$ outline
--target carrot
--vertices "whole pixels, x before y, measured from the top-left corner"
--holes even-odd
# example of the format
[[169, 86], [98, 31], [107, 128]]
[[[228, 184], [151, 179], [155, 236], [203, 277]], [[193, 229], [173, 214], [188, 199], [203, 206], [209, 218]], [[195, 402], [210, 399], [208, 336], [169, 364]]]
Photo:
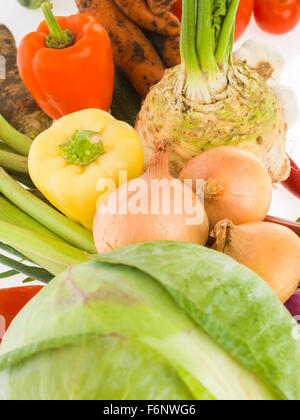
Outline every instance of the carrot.
[[80, 12], [87, 12], [93, 14], [106, 29], [110, 35], [115, 61], [118, 66], [123, 70], [137, 91], [142, 97], [146, 96], [151, 86], [159, 82], [163, 77], [165, 68], [158, 54], [150, 42], [136, 24], [127, 17], [112, 0], [75, 0]]
[[177, 0], [147, 0], [148, 5], [154, 14], [158, 16], [163, 15], [165, 12], [170, 11], [170, 10], [174, 3], [175, 4]]
[[[40, 109], [24, 85], [19, 75], [17, 65], [17, 50], [14, 38], [8, 28], [1, 24], [0, 27], [0, 58], [2, 57], [0, 64], [0, 112], [9, 123], [15, 128], [33, 139], [42, 131], [48, 128], [52, 122]], [[4, 72], [1, 63], [5, 64], [5, 78], [1, 77]]]
[[170, 11], [166, 11], [162, 16], [155, 16], [149, 7], [145, 0], [114, 0], [121, 10], [136, 23], [143, 28], [163, 35], [172, 37], [176, 37], [180, 36], [180, 23], [176, 16], [172, 13]]
[[151, 32], [147, 32], [146, 35], [150, 39], [167, 68], [173, 67], [181, 63], [180, 48], [180, 37], [167, 37]]

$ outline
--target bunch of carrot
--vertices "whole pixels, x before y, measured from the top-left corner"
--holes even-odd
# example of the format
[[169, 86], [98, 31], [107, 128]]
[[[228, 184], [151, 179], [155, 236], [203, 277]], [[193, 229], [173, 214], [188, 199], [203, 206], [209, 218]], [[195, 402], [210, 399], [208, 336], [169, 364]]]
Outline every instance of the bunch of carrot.
[[151, 87], [162, 79], [165, 68], [172, 67], [180, 63], [179, 41], [180, 33], [180, 23], [177, 17], [172, 13], [171, 9], [176, 0], [76, 0], [79, 11], [93, 14], [110, 34], [116, 64], [125, 72], [140, 96], [145, 97]]

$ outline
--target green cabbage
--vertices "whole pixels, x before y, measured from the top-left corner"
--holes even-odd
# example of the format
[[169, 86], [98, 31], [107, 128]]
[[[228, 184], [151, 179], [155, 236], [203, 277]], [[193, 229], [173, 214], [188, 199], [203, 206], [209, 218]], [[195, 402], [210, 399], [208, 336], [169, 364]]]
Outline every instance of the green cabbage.
[[261, 278], [224, 255], [193, 244], [173, 242], [157, 242], [126, 247], [98, 257], [94, 261], [73, 267], [50, 282], [21, 312], [12, 323], [0, 348], [0, 399], [154, 399], [245, 400], [300, 399], [299, 384], [299, 343], [293, 337], [294, 320]]

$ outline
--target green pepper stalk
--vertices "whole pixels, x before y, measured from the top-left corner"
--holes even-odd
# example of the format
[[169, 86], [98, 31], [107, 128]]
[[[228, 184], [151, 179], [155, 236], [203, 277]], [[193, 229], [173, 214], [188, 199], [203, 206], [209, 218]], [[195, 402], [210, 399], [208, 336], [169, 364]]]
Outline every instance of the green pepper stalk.
[[64, 144], [60, 145], [60, 148], [67, 164], [73, 164], [85, 166], [94, 161], [100, 155], [104, 153], [103, 143], [102, 142], [100, 133], [89, 130], [77, 130]]
[[183, 0], [183, 14], [181, 38], [181, 55], [182, 61], [185, 71], [185, 91], [188, 98], [195, 100], [200, 100], [206, 103], [211, 103], [214, 96], [225, 89], [227, 85], [227, 73], [228, 65], [231, 59], [233, 44], [233, 37], [236, 13], [238, 8], [239, 0]]
[[49, 30], [49, 34], [46, 38], [46, 46], [49, 48], [62, 49], [67, 47], [73, 44], [74, 40], [74, 35], [70, 29], [64, 30], [61, 29], [53, 14], [52, 9], [52, 5], [49, 1], [42, 4], [43, 11]]

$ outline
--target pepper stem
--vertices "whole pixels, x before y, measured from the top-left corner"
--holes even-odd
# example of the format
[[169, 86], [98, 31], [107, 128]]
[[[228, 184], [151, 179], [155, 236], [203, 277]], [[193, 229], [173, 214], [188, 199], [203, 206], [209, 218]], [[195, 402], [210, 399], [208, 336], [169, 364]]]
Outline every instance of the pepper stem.
[[46, 46], [49, 48], [63, 49], [73, 44], [74, 40], [74, 35], [70, 29], [62, 30], [53, 14], [52, 10], [53, 6], [51, 2], [46, 2], [42, 4], [42, 8], [49, 30], [49, 34], [46, 38]]
[[60, 148], [67, 164], [73, 164], [80, 165], [84, 166], [89, 164], [95, 160], [99, 156], [104, 153], [103, 145], [100, 133], [89, 130], [77, 130], [67, 141], [60, 146]]

